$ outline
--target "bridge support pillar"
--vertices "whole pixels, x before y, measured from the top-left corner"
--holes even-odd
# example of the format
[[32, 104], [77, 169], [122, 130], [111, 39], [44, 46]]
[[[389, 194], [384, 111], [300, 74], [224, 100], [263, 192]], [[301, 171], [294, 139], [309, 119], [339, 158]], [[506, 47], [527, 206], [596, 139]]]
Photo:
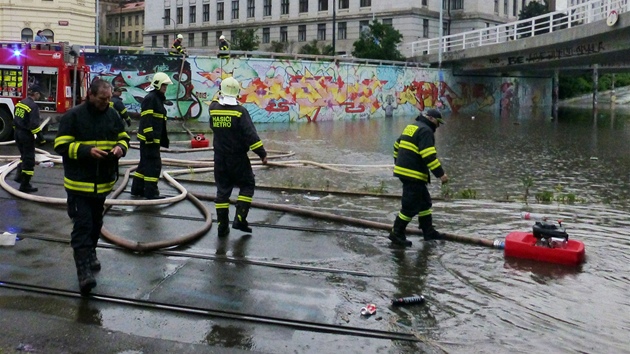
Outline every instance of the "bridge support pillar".
[[555, 68], [553, 78], [552, 111], [552, 116], [554, 120], [558, 120], [558, 115], [559, 93], [559, 70]]

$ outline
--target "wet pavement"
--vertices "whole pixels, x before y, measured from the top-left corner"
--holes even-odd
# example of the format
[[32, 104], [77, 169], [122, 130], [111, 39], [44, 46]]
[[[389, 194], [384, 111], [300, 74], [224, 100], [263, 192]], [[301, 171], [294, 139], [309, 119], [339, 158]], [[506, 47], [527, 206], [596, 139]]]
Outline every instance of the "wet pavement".
[[[24, 285], [25, 289], [0, 288], [0, 353], [23, 352], [30, 348], [42, 353], [249, 353], [412, 353], [473, 352], [477, 353], [550, 352], [630, 352], [626, 335], [630, 325], [630, 303], [627, 296], [630, 253], [630, 209], [628, 205], [628, 117], [550, 121], [546, 118], [521, 118], [503, 121], [479, 115], [474, 119], [464, 115], [454, 117], [438, 131], [436, 147], [450, 177], [453, 199], [436, 199], [433, 215], [440, 230], [490, 239], [505, 237], [510, 231], [531, 229], [531, 222], [518, 218], [524, 210], [564, 219], [571, 237], [585, 242], [587, 259], [580, 268], [504, 258], [501, 251], [449, 242], [423, 242], [414, 236], [411, 250], [392, 249], [383, 231], [256, 208], [248, 216], [254, 230], [250, 236], [234, 229], [226, 240], [216, 238], [216, 227], [196, 242], [161, 252], [133, 253], [103, 241], [97, 252], [103, 264], [93, 298], [83, 299], [75, 295], [78, 288], [69, 240], [71, 225], [63, 207], [21, 200], [0, 189], [0, 231], [11, 230], [23, 238], [12, 247], [0, 247], [0, 281]], [[391, 177], [391, 145], [408, 120], [403, 119], [290, 125], [259, 125], [260, 134], [269, 149], [295, 152], [294, 160], [312, 160], [351, 170], [352, 174], [309, 167], [257, 169], [256, 202], [280, 204], [390, 224], [399, 208], [399, 199], [375, 194], [399, 194], [399, 182]], [[105, 227], [117, 235], [144, 242], [169, 239], [202, 227], [204, 218], [188, 200], [166, 206], [114, 206], [105, 216]], [[64, 197], [61, 166], [37, 168], [34, 182], [41, 196]], [[193, 173], [176, 177], [191, 193], [214, 195], [212, 173]], [[537, 202], [534, 195], [544, 190], [575, 194], [581, 202]], [[391, 307], [391, 298], [423, 294], [427, 301], [422, 305]], [[162, 156], [191, 160], [211, 157], [211, 151]], [[527, 204], [523, 200], [522, 177], [531, 175], [534, 180]], [[378, 306], [375, 316], [361, 317], [360, 309], [371, 302]], [[435, 183], [430, 190], [436, 198], [449, 195]], [[477, 193], [476, 200], [457, 197], [466, 188]], [[412, 340], [382, 339], [382, 335], [408, 334]], [[0, 155], [16, 154], [15, 146], [0, 146]], [[363, 197], [338, 194], [333, 190], [367, 193]], [[161, 179], [161, 193], [177, 193]], [[171, 140], [187, 140], [187, 135], [173, 133]], [[203, 199], [202, 203], [214, 213], [214, 203]], [[138, 158], [138, 150], [132, 150], [126, 159]], [[51, 289], [61, 292], [53, 295], [41, 291]], [[119, 198], [131, 199], [127, 192]], [[10, 174], [7, 182], [15, 187]]]

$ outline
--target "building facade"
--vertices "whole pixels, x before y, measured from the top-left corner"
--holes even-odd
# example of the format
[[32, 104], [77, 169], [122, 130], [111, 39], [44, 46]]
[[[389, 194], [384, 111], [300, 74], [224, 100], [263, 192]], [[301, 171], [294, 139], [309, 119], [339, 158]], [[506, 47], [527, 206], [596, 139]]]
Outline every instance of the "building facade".
[[43, 34], [52, 42], [69, 42], [73, 44], [88, 45], [95, 45], [95, 0], [0, 0], [0, 39], [4, 40], [27, 41], [32, 41], [39, 30], [43, 30]]
[[404, 0], [392, 2], [379, 0], [185, 0], [150, 1], [145, 8], [145, 47], [170, 47], [175, 35], [180, 34], [184, 35], [184, 45], [189, 48], [206, 48], [217, 49], [218, 39], [223, 34], [229, 41], [238, 29], [255, 29], [260, 41], [260, 50], [269, 51], [273, 42], [286, 43], [287, 52], [296, 53], [304, 45], [313, 40], [325, 45], [332, 44], [332, 34], [336, 34], [336, 54], [351, 54], [354, 43], [373, 20], [391, 25], [403, 35], [403, 42], [410, 42], [439, 36], [440, 3], [444, 4], [442, 9], [444, 35], [453, 34], [496, 25], [516, 20], [522, 8], [533, 0]]
[[101, 41], [107, 45], [126, 46], [142, 46], [144, 33], [145, 19], [145, 1], [131, 2], [114, 1], [108, 3], [105, 9], [105, 22], [101, 32]]

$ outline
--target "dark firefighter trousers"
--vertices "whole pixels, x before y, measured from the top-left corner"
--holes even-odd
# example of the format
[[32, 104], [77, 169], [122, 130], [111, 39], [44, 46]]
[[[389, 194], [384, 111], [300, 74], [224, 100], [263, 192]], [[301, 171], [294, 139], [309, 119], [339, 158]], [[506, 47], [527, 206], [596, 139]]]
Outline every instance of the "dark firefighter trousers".
[[67, 202], [67, 211], [74, 224], [71, 234], [71, 247], [75, 250], [79, 250], [94, 249], [97, 245], [100, 235], [101, 229], [103, 225], [103, 217], [104, 205], [106, 197], [102, 196], [89, 197], [72, 193], [68, 193]]
[[20, 152], [21, 158], [20, 163], [18, 167], [18, 173], [27, 174], [25, 175], [33, 176], [34, 171], [35, 159], [35, 139], [33, 133], [27, 130], [16, 127], [14, 136], [17, 145]]
[[229, 203], [229, 199], [235, 186], [239, 188], [239, 196], [249, 197], [253, 197], [255, 188], [255, 179], [249, 158], [247, 154], [243, 154], [223, 156], [215, 154], [214, 161], [214, 175], [217, 188], [217, 194], [215, 204], [225, 203]]
[[420, 213], [423, 213], [419, 216], [429, 215], [432, 205], [431, 197], [427, 187], [427, 183], [419, 181], [413, 181], [400, 178], [403, 185], [402, 198], [401, 200], [402, 208], [400, 212], [407, 217], [412, 218]]
[[[154, 196], [159, 194], [157, 185], [162, 166], [160, 151], [160, 145], [155, 143], [147, 144], [141, 141], [140, 144], [140, 159], [134, 180], [134, 184], [138, 183], [141, 187], [140, 189], [144, 191], [144, 196]], [[141, 179], [141, 181], [135, 179], [137, 178]]]

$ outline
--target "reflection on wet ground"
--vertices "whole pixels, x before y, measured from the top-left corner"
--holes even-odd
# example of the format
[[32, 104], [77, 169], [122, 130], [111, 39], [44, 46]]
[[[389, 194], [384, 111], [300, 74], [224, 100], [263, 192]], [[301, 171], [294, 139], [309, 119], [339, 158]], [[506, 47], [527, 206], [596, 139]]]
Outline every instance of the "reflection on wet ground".
[[[593, 352], [628, 353], [627, 331], [630, 327], [630, 300], [626, 294], [630, 284], [630, 180], [629, 117], [604, 113], [594, 120], [577, 111], [562, 111], [559, 120], [527, 115], [503, 120], [482, 114], [449, 116], [436, 135], [437, 153], [451, 179], [449, 194], [433, 183], [435, 225], [442, 231], [491, 239], [504, 238], [510, 231], [531, 229], [532, 222], [520, 219], [520, 212], [528, 211], [563, 220], [570, 237], [585, 242], [587, 258], [581, 267], [568, 267], [516, 259], [505, 259], [501, 251], [449, 242], [424, 242], [412, 236], [413, 248], [402, 250], [390, 247], [384, 232], [320, 221], [278, 212], [251, 210], [250, 219], [256, 225], [253, 237], [234, 232], [226, 239], [217, 239], [215, 230], [198, 242], [181, 250], [216, 256], [217, 260], [155, 254], [135, 255], [107, 248], [100, 253], [105, 267], [99, 276], [99, 291], [114, 295], [330, 324], [417, 334], [422, 342], [389, 341], [324, 334], [241, 321], [165, 313], [90, 302], [42, 302], [33, 312], [67, 318], [113, 331], [185, 343], [275, 353], [499, 352]], [[337, 195], [326, 190], [400, 194], [400, 182], [391, 176], [392, 144], [410, 119], [396, 119], [258, 126], [266, 148], [296, 152], [295, 159], [334, 164], [353, 173], [343, 173], [310, 167], [257, 169], [257, 183], [282, 189], [257, 191], [254, 199], [391, 224], [399, 208], [399, 198]], [[67, 245], [42, 247], [28, 238], [15, 247], [19, 260], [0, 269], [0, 275], [10, 274], [16, 279], [45, 283], [51, 280], [35, 275], [38, 269], [56, 266], [51, 260], [70, 256]], [[172, 232], [195, 220], [191, 206], [156, 208], [161, 223], [143, 227], [148, 239], [165, 230]], [[151, 222], [149, 209], [117, 208], [106, 220], [114, 230], [136, 231], [129, 225]], [[63, 210], [45, 210], [51, 221], [37, 221], [26, 232], [66, 236], [68, 228]], [[270, 262], [363, 272], [371, 276], [267, 267], [238, 261]], [[391, 298], [422, 294], [427, 298], [425, 306], [390, 307]], [[15, 219], [27, 214], [30, 205], [6, 200], [1, 213]], [[376, 316], [359, 317], [358, 310], [367, 303], [378, 304]], [[0, 307], [16, 308], [19, 301], [0, 292]], [[214, 187], [189, 183], [190, 192], [214, 193]], [[74, 277], [53, 280], [61, 287], [74, 288]], [[535, 198], [542, 192], [552, 192], [555, 200], [543, 203]], [[181, 177], [194, 180], [213, 180], [211, 173]], [[476, 199], [461, 199], [464, 190], [476, 191]], [[264, 226], [301, 226], [304, 230]], [[566, 203], [567, 194], [575, 195], [575, 202]]]

